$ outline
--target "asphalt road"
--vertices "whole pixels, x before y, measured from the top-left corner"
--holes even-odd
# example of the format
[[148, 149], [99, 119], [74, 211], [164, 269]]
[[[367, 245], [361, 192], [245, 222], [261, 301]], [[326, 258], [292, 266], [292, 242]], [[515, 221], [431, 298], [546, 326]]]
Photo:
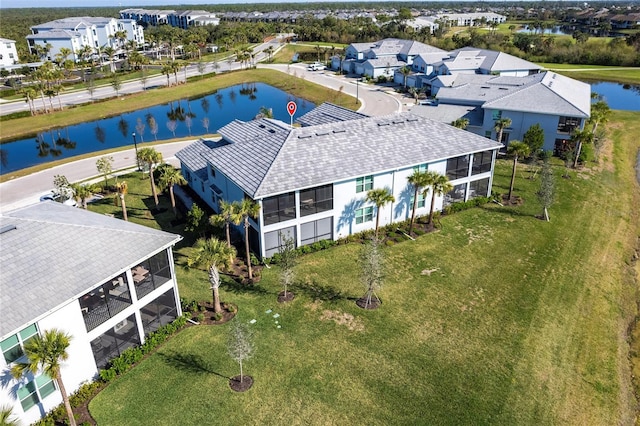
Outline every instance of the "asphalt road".
[[[390, 88], [386, 89], [379, 86], [359, 83], [355, 77], [339, 76], [330, 71], [308, 71], [303, 63], [292, 65], [259, 65], [259, 67], [272, 68], [336, 90], [340, 90], [359, 99], [363, 104], [359, 111], [365, 114], [374, 116], [387, 115], [406, 109], [406, 98], [404, 99]], [[38, 202], [41, 195], [50, 191], [53, 187], [53, 179], [55, 175], [65, 175], [70, 182], [84, 181], [88, 179], [101, 179], [95, 167], [97, 156], [46, 169], [28, 176], [17, 178], [0, 184], [0, 212], [10, 210]], [[113, 170], [131, 170], [135, 163], [135, 153], [133, 148], [110, 154], [114, 159]], [[178, 165], [175, 153], [193, 141], [185, 141], [175, 143], [155, 145], [156, 149], [161, 152], [165, 161]], [[86, 103], [90, 100], [87, 93], [65, 93], [62, 102], [66, 105]], [[140, 81], [131, 81], [123, 84], [120, 94], [131, 93], [143, 90]], [[94, 99], [100, 96], [109, 97], [115, 95], [113, 88], [104, 86], [95, 92]], [[166, 76], [159, 76], [148, 81], [146, 86], [159, 85], [166, 85]], [[220, 62], [220, 71], [239, 68], [238, 63]], [[187, 67], [186, 76], [198, 74], [197, 67]], [[0, 105], [3, 115], [8, 107], [14, 103]], [[16, 102], [15, 107], [28, 108], [24, 102]], [[265, 43], [255, 50], [263, 51], [270, 43]], [[257, 60], [264, 59], [265, 53], [257, 53]], [[183, 79], [185, 71], [179, 72]]]

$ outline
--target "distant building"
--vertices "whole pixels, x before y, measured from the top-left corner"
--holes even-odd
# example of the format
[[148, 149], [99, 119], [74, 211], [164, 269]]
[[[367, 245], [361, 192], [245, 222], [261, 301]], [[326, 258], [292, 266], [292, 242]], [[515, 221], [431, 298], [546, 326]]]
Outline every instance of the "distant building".
[[[72, 52], [69, 58], [76, 61], [80, 60], [78, 53], [84, 46], [89, 46], [94, 54], [98, 54], [106, 47], [111, 47], [122, 53], [125, 41], [135, 41], [136, 45], [140, 46], [145, 43], [143, 30], [134, 20], [96, 17], [70, 17], [40, 24], [31, 27], [32, 34], [26, 37], [31, 54], [42, 52], [45, 56], [41, 59], [54, 60], [62, 48], [68, 48]], [[126, 40], [121, 40], [115, 37], [116, 32], [126, 32]]]
[[10, 39], [0, 38], [0, 68], [5, 68], [18, 63], [19, 61], [18, 55], [15, 44], [15, 41]]
[[0, 304], [2, 308], [0, 323], [0, 369], [3, 373], [0, 389], [0, 401], [11, 408], [22, 424], [34, 423], [63, 401], [54, 381], [45, 374], [27, 375], [20, 379], [12, 379], [7, 371], [17, 362], [26, 362], [23, 347], [25, 342], [49, 329], [56, 328], [72, 336], [68, 351], [69, 358], [61, 365], [61, 373], [67, 393], [71, 394], [84, 383], [95, 378], [99, 371], [127, 348], [144, 343], [146, 336], [181, 315], [181, 310], [173, 260], [172, 247], [181, 240], [180, 236], [53, 202], [43, 202], [0, 215], [0, 259], [2, 266], [0, 277]]
[[481, 12], [479, 13], [453, 13], [449, 14], [443, 13], [436, 15], [437, 19], [449, 22], [452, 26], [471, 26], [478, 25], [482, 21], [489, 23], [493, 22], [498, 23], [502, 23], [506, 21], [506, 16], [501, 15], [491, 12]]
[[202, 10], [159, 10], [137, 9], [124, 9], [119, 12], [122, 19], [132, 19], [145, 24], [155, 26], [165, 24], [184, 29], [186, 29], [192, 26], [218, 25], [220, 20], [215, 13]]

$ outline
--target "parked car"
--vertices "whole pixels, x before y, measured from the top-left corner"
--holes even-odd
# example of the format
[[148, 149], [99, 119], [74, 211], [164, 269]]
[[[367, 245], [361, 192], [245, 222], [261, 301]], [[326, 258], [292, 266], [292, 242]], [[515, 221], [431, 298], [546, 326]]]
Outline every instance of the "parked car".
[[318, 71], [323, 70], [326, 68], [324, 64], [317, 62], [315, 62], [308, 65], [308, 70], [314, 71]]
[[40, 197], [40, 201], [52, 201], [62, 203], [62, 204], [74, 207], [78, 206], [76, 201], [73, 197], [69, 198], [65, 197], [64, 198], [59, 194], [57, 194], [53, 191], [49, 191], [51, 192], [45, 194]]

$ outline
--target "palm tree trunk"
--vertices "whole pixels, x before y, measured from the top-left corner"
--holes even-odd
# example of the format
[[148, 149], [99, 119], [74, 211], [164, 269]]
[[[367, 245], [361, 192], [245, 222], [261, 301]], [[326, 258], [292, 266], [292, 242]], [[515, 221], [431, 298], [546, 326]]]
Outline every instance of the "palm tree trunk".
[[577, 168], [579, 158], [582, 146], [582, 141], [578, 141], [576, 152], [574, 157], [574, 161], [573, 168]]
[[432, 193], [432, 199], [431, 203], [429, 216], [427, 224], [431, 224], [432, 222], [433, 215], [435, 203], [435, 197], [436, 195], [434, 190]]
[[175, 198], [173, 189], [173, 185], [169, 185], [169, 190], [172, 207], [174, 212], [174, 216], [177, 217], [177, 212]]
[[409, 235], [411, 235], [414, 223], [415, 217], [415, 213], [417, 205], [418, 190], [417, 186], [414, 193], [414, 199], [413, 203], [411, 219], [410, 222]]
[[250, 225], [249, 224], [248, 218], [245, 218], [245, 239], [246, 257], [248, 269], [248, 277], [250, 280], [253, 279], [252, 269], [250, 255], [249, 241], [249, 237], [248, 233]]
[[517, 164], [517, 155], [514, 159], [512, 174], [510, 185], [509, 193], [508, 194], [508, 199], [510, 203], [512, 195], [513, 190], [516, 172]]
[[375, 234], [376, 240], [378, 237], [379, 222], [380, 214], [380, 209], [381, 208], [377, 207], [376, 222]]
[[60, 374], [58, 373], [55, 378], [56, 384], [57, 384], [63, 399], [63, 400], [69, 421], [70, 426], [76, 426], [76, 422], [70, 403], [67, 393], [62, 380]]
[[128, 221], [127, 211], [126, 208], [124, 195], [120, 195], [121, 202], [123, 214], [123, 219], [126, 221]]
[[153, 175], [153, 163], [149, 163], [149, 174], [152, 193], [153, 195], [156, 208], [158, 208], [159, 202], [157, 192]]
[[214, 312], [217, 313], [223, 312], [222, 311], [219, 294], [219, 289], [217, 286], [213, 287], [212, 288], [214, 306]]

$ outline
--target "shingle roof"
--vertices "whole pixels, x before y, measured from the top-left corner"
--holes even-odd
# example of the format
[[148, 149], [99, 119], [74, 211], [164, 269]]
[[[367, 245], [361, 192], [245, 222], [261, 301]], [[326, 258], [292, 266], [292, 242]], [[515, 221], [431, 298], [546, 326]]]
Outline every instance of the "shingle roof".
[[196, 176], [202, 180], [207, 180], [207, 162], [202, 155], [208, 152], [212, 149], [227, 144], [228, 142], [221, 140], [215, 141], [201, 139], [185, 147], [176, 153], [176, 157], [193, 172]]
[[297, 119], [296, 121], [303, 126], [310, 126], [345, 121], [359, 119], [367, 117], [367, 115], [358, 112], [330, 103], [324, 103], [310, 111]]
[[506, 53], [485, 49], [481, 49], [470, 47], [466, 47], [449, 52], [452, 59], [443, 61], [449, 69], [465, 69], [472, 63], [477, 64], [471, 67], [479, 68], [488, 72], [495, 72], [517, 70], [541, 70], [541, 67], [533, 63]]
[[219, 131], [226, 139], [228, 134], [234, 138], [234, 143], [210, 150], [204, 157], [253, 198], [257, 199], [297, 189], [306, 188], [388, 170], [436, 161], [468, 153], [500, 148], [501, 145], [489, 139], [409, 113], [401, 113], [383, 117], [372, 117], [299, 128], [291, 128], [283, 123], [276, 127], [276, 120], [256, 120], [246, 123], [235, 121]]
[[26, 36], [26, 39], [32, 39], [36, 40], [43, 39], [66, 39], [78, 38], [82, 36], [80, 32], [66, 29], [55, 29], [51, 30], [41, 31], [36, 34], [31, 34]]
[[0, 324], [0, 336], [5, 336], [56, 308], [65, 305], [90, 289], [129, 268], [150, 255], [178, 242], [182, 237], [121, 220], [52, 202], [44, 202], [0, 215], [0, 228], [15, 225], [15, 229], [0, 233], [0, 305], [2, 313]]

